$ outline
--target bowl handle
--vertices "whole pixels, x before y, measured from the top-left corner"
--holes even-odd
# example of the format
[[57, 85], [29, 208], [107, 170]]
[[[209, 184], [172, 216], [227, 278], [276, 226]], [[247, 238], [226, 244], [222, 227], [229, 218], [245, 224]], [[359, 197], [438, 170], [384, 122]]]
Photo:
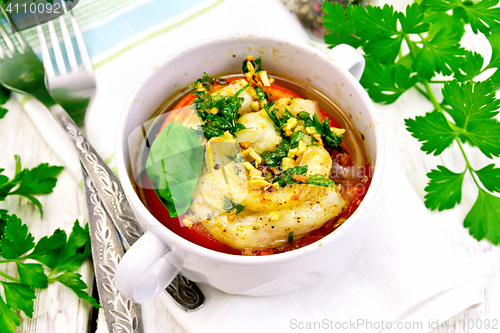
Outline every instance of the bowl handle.
[[365, 59], [356, 49], [349, 45], [345, 44], [340, 44], [335, 46], [332, 50], [328, 52], [328, 56], [334, 59], [343, 68], [347, 70], [359, 81], [362, 75], [365, 65]]
[[125, 254], [121, 260], [116, 270], [114, 282], [117, 289], [121, 292], [128, 298], [138, 303], [143, 303], [149, 301], [163, 291], [170, 283], [180, 271], [180, 263], [176, 263], [174, 256], [169, 255], [171, 250], [149, 230], [144, 235], [139, 238]]

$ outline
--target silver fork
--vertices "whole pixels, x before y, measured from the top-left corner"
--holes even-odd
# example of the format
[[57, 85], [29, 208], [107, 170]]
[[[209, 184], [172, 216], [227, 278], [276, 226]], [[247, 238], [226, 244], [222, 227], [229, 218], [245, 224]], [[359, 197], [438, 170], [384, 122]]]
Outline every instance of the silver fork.
[[[47, 23], [59, 75], [56, 75], [49, 53], [43, 30], [42, 25], [37, 25], [37, 30], [45, 71], [47, 88], [54, 100], [64, 108], [71, 116], [77, 125], [81, 126], [83, 123], [85, 112], [95, 92], [96, 86], [95, 77], [89, 55], [78, 24], [76, 19], [71, 11], [70, 17], [81, 60], [81, 66], [78, 65], [71, 38], [65, 20], [65, 15], [59, 16], [59, 22], [70, 67], [70, 71], [67, 70], [59, 44], [58, 38], [52, 20]], [[66, 14], [64, 1], [62, 7]]]

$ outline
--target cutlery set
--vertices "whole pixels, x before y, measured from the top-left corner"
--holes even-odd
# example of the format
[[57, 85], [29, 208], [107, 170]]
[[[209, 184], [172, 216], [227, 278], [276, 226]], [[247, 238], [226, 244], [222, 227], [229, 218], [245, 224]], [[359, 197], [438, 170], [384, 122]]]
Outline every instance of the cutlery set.
[[[47, 23], [57, 69], [53, 65], [41, 24], [37, 26], [43, 64], [20, 33], [14, 28], [14, 24], [2, 3], [0, 10], [12, 29], [13, 33], [8, 33], [0, 23], [0, 34], [5, 46], [0, 47], [0, 83], [13, 91], [34, 97], [48, 108], [74, 146], [80, 160], [82, 169], [89, 216], [89, 226], [95, 273], [101, 306], [103, 307], [109, 332], [127, 331], [132, 332], [143, 332], [140, 306], [130, 301], [117, 290], [113, 282], [115, 269], [124, 253], [144, 232], [126, 198], [119, 180], [83, 135], [77, 124], [69, 114], [81, 125], [86, 110], [96, 89], [94, 74], [89, 56], [77, 22], [72, 12], [58, 18], [70, 68], [67, 70], [52, 20]], [[185, 310], [192, 311], [203, 305], [204, 297], [196, 284], [179, 275], [165, 291]], [[70, 17], [81, 62], [79, 67], [64, 16]], [[179, 292], [180, 288], [187, 289], [198, 297], [187, 297], [185, 292]]]

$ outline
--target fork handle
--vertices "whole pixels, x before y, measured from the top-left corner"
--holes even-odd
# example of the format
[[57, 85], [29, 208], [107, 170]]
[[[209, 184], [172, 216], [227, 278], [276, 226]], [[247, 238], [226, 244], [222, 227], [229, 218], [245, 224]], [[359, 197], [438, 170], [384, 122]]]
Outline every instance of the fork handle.
[[68, 114], [60, 105], [56, 104], [49, 107], [50, 111], [68, 136], [76, 149], [77, 154], [91, 181], [95, 185], [97, 192], [102, 199], [102, 203], [109, 214], [122, 237], [125, 248], [127, 249], [135, 243], [144, 232], [143, 228], [138, 222], [132, 209], [126, 198], [122, 187], [117, 177], [94, 149]]
[[[144, 232], [143, 228], [138, 222], [134, 213], [124, 194], [123, 189], [117, 177], [107, 165], [83, 135], [75, 123], [67, 113], [59, 104], [49, 106], [50, 111], [73, 143], [82, 165], [87, 173], [96, 190], [102, 201], [104, 207], [122, 238], [125, 249], [129, 248], [141, 237]], [[187, 311], [192, 311], [203, 305], [205, 297], [201, 291], [194, 282], [188, 280], [179, 274], [167, 288], [166, 291], [169, 295], [180, 307]], [[179, 291], [183, 288], [189, 291], [198, 297], [189, 297], [189, 293]]]

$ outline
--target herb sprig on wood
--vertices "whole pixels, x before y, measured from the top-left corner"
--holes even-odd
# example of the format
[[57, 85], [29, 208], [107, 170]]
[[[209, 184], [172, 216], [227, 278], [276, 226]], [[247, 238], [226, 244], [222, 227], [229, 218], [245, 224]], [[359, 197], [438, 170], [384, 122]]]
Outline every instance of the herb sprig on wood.
[[0, 168], [0, 201], [3, 201], [8, 195], [17, 195], [25, 197], [38, 207], [41, 217], [43, 217], [43, 211], [40, 201], [33, 196], [35, 195], [51, 193], [57, 182], [56, 176], [62, 171], [63, 167], [55, 166], [50, 166], [46, 163], [41, 164], [31, 169], [23, 169], [21, 165], [21, 160], [19, 156], [15, 154], [16, 168], [15, 174], [12, 179], [2, 174], [4, 169]]
[[[76, 270], [80, 268], [84, 261], [90, 257], [90, 239], [88, 227], [83, 227], [76, 221], [68, 238], [65, 231], [58, 229], [50, 236], [45, 236], [35, 243], [27, 225], [22, 222], [20, 218], [4, 209], [0, 209], [0, 278], [0, 285], [4, 292], [5, 298], [0, 297], [0, 332], [13, 332], [20, 323], [20, 318], [16, 311], [20, 310], [27, 316], [31, 318], [34, 310], [35, 288], [45, 289], [52, 282], [59, 282], [73, 290], [78, 297], [88, 302], [94, 306], [99, 307], [98, 302], [84, 291], [87, 287]], [[0, 175], [0, 201], [5, 199], [8, 195], [20, 195], [29, 199], [43, 212], [41, 204], [33, 195], [51, 193], [57, 182], [57, 176], [63, 167], [49, 166], [46, 162], [31, 169], [22, 169], [19, 155], [15, 156], [16, 162], [15, 176], [11, 179], [4, 175]], [[15, 264], [17, 268], [17, 277], [9, 275], [3, 271], [8, 264]]]
[[[464, 227], [469, 228], [469, 233], [478, 240], [485, 238], [494, 244], [500, 244], [500, 197], [492, 193], [500, 193], [500, 169], [491, 164], [479, 169], [473, 168], [463, 148], [464, 143], [477, 147], [488, 158], [500, 156], [500, 122], [494, 118], [498, 113], [500, 102], [495, 96], [495, 89], [500, 86], [500, 10], [497, 0], [485, 0], [478, 2], [466, 0], [421, 0], [406, 8], [405, 13], [395, 11], [392, 6], [376, 7], [348, 6], [345, 10], [342, 6], [324, 2], [325, 21], [324, 26], [331, 33], [325, 36], [325, 42], [333, 46], [344, 43], [363, 50], [366, 58], [366, 67], [360, 82], [375, 102], [387, 104], [393, 103], [408, 89], [415, 88], [433, 104], [434, 111], [405, 121], [408, 131], [423, 144], [421, 149], [428, 154], [439, 155], [453, 144], [457, 144], [465, 160], [465, 169], [454, 172], [441, 165], [427, 174], [430, 180], [426, 188], [425, 205], [432, 210], [450, 209], [460, 202], [463, 178], [467, 173], [471, 174], [479, 192], [476, 202], [464, 220]], [[475, 34], [481, 33], [486, 36], [493, 50], [490, 62], [486, 63], [481, 55], [467, 50], [459, 44], [465, 32], [464, 24], [469, 24]], [[443, 100], [439, 102], [431, 88], [435, 84], [442, 85]], [[495, 71], [487, 80], [478, 81], [477, 77], [487, 71]]]
[[28, 228], [16, 215], [10, 215], [4, 210], [0, 210], [0, 219], [4, 226], [0, 235], [0, 264], [14, 263], [17, 267], [18, 277], [9, 275], [0, 270], [0, 276], [7, 280], [0, 283], [4, 291], [5, 298], [0, 297], [0, 332], [12, 333], [20, 323], [19, 315], [14, 311], [21, 310], [27, 316], [31, 318], [34, 310], [35, 288], [47, 288], [50, 282], [59, 282], [73, 290], [78, 297], [88, 302], [95, 307], [100, 307], [97, 301], [83, 290], [88, 287], [81, 279], [81, 275], [75, 272], [90, 255], [90, 240], [88, 226], [82, 228], [77, 220], [68, 238], [64, 230], [57, 229], [51, 236], [42, 237], [35, 245], [33, 236], [29, 233]]

